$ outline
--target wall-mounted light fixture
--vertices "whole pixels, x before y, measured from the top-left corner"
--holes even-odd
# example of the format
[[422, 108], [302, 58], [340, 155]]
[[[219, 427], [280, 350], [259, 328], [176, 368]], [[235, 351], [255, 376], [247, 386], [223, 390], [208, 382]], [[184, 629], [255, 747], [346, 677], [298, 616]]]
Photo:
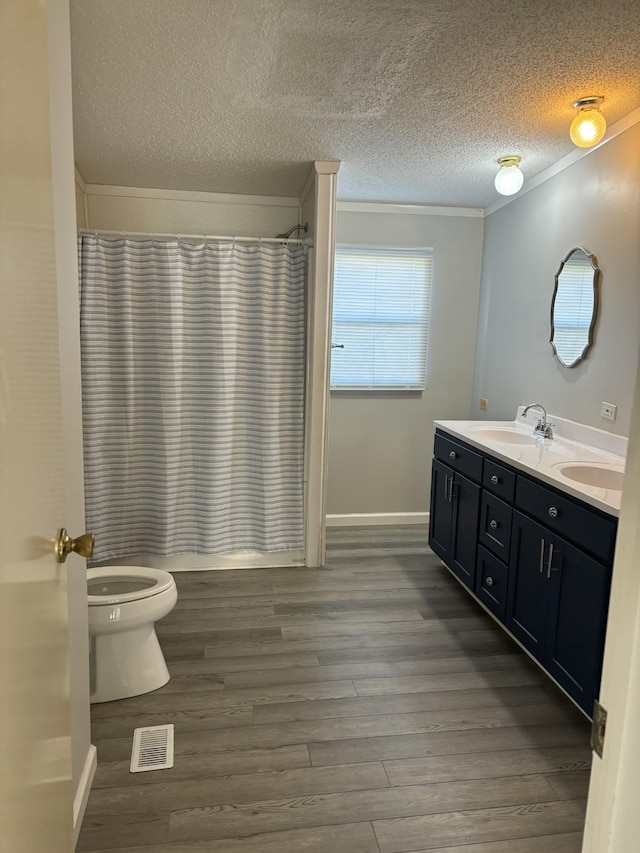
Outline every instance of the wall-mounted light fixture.
[[519, 167], [521, 157], [516, 155], [501, 156], [497, 161], [500, 167], [495, 179], [495, 187], [497, 191], [503, 195], [512, 195], [519, 191], [523, 184], [524, 177]]
[[570, 138], [576, 146], [584, 148], [593, 146], [602, 140], [606, 131], [606, 121], [599, 108], [605, 98], [601, 96], [590, 96], [578, 99], [573, 105], [578, 111], [570, 126]]

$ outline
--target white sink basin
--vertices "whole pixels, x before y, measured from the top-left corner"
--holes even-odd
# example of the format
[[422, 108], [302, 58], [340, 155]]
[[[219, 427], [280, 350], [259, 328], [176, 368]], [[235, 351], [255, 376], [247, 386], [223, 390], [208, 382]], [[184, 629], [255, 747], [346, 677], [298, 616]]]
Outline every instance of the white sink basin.
[[555, 467], [563, 477], [585, 485], [606, 490], [622, 491], [624, 476], [624, 471], [604, 464], [592, 463], [563, 463]]
[[480, 427], [471, 431], [473, 436], [480, 440], [484, 440], [499, 443], [514, 445], [534, 445], [538, 443], [539, 439], [532, 435], [514, 428], [503, 427], [485, 428]]

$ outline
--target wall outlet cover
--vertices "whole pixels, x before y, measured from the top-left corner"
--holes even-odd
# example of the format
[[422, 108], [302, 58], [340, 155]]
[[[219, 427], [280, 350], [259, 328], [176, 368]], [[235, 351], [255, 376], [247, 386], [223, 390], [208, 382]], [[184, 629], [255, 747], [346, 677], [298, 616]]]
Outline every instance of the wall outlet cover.
[[484, 411], [488, 410], [488, 400], [485, 398], [480, 398], [479, 403], [479, 408]]
[[614, 421], [616, 417], [617, 411], [617, 405], [609, 403], [603, 401], [601, 404], [600, 414], [602, 418]]

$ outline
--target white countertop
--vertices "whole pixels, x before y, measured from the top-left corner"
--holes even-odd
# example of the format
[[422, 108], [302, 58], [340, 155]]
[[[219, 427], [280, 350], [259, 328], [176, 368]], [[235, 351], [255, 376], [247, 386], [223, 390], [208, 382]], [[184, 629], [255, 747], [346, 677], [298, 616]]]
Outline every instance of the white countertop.
[[[533, 426], [537, 420], [537, 412], [530, 412], [526, 420], [506, 421], [434, 421], [437, 428], [544, 482], [605, 512], [615, 516], [619, 515], [622, 491], [583, 484], [563, 476], [558, 467], [565, 463], [585, 463], [624, 472], [626, 457], [626, 439], [549, 415], [547, 420], [555, 422], [553, 439], [536, 438], [532, 434], [533, 429], [531, 415], [534, 415]], [[477, 431], [494, 429], [521, 432], [528, 440], [535, 439], [534, 443], [522, 444], [506, 443], [479, 436]], [[567, 436], [579, 436], [580, 441]], [[588, 443], [591, 437], [594, 444]]]

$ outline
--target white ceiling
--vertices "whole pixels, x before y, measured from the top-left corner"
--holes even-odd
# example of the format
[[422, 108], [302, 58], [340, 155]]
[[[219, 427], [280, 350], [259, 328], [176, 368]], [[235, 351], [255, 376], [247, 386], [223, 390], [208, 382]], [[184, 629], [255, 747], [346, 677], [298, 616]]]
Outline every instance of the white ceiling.
[[525, 177], [529, 179], [574, 149], [567, 135], [576, 98], [587, 95], [605, 95], [603, 111], [610, 125], [640, 107], [640, 0], [533, 0], [518, 4], [508, 0], [184, 0], [71, 0], [73, 90], [76, 163], [88, 183], [220, 192], [298, 196], [314, 159], [341, 160], [337, 191], [341, 199], [485, 207], [498, 197], [493, 187], [497, 156], [520, 153]]

